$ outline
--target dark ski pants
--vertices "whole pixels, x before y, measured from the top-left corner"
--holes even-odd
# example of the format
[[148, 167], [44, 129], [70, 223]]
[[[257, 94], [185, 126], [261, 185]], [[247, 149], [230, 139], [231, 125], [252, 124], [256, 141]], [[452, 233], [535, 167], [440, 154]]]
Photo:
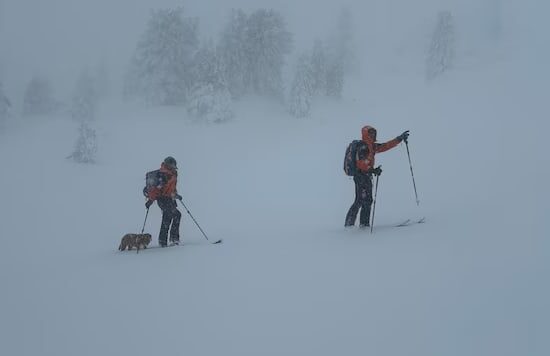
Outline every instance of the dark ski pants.
[[170, 230], [170, 241], [179, 241], [179, 228], [181, 217], [181, 212], [177, 209], [177, 205], [174, 199], [168, 198], [159, 198], [157, 201], [158, 205], [162, 211], [162, 221], [159, 236], [159, 244], [167, 244], [168, 233]]
[[351, 226], [355, 225], [356, 217], [360, 209], [360, 226], [370, 226], [370, 218], [371, 206], [373, 201], [372, 192], [372, 175], [358, 175], [354, 176], [355, 188], [355, 199], [346, 216], [345, 226]]

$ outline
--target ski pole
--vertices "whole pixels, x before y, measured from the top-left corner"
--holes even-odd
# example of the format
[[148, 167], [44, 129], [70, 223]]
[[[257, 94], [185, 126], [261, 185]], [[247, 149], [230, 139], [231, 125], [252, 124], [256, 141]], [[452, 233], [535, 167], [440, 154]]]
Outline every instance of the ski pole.
[[179, 199], [181, 203], [185, 209], [188, 214], [192, 219], [207, 241], [211, 243], [212, 244], [217, 244], [222, 242], [222, 240], [221, 239], [214, 242], [212, 242], [210, 241], [205, 233], [193, 216], [187, 207], [184, 203], [182, 199]]
[[412, 164], [411, 161], [410, 153], [408, 145], [408, 141], [406, 138], [404, 141], [406, 145], [407, 152], [410, 168], [412, 178], [413, 186], [415, 194], [417, 206], [419, 206], [419, 201], [416, 186], [415, 181]]
[[149, 208], [147, 208], [145, 218], [141, 232], [141, 234], [143, 234], [146, 222], [148, 216]]
[[371, 227], [370, 231], [372, 235], [373, 232], [374, 221], [375, 213], [376, 201], [378, 184], [379, 176], [378, 174], [376, 177], [375, 189], [375, 193], [373, 203], [373, 208], [371, 220], [370, 223]]

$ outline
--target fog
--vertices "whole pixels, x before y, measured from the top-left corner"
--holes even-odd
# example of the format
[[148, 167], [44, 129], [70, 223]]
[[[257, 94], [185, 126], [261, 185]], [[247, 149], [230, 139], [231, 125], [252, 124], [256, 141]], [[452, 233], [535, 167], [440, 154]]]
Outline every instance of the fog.
[[[399, 0], [343, 1], [304, 1], [234, 0], [230, 1], [114, 0], [79, 1], [65, 0], [1, 0], [0, 5], [0, 76], [13, 97], [20, 97], [24, 86], [33, 75], [38, 74], [49, 77], [58, 95], [67, 96], [78, 72], [85, 66], [106, 65], [113, 78], [119, 78], [124, 71], [138, 39], [145, 27], [150, 9], [183, 6], [186, 16], [199, 18], [200, 35], [204, 39], [217, 39], [231, 8], [241, 8], [248, 11], [264, 7], [276, 9], [282, 13], [294, 38], [294, 53], [310, 46], [314, 38], [322, 38], [334, 29], [339, 11], [344, 7], [350, 8], [353, 15], [354, 40], [362, 67], [366, 68], [402, 57], [404, 52], [423, 52], [438, 11], [449, 10], [455, 15], [458, 26], [459, 39], [465, 52], [493, 45], [497, 35], [501, 44], [513, 42], [518, 47], [526, 37], [531, 38], [530, 44], [547, 45], [543, 30], [545, 9], [549, 8], [548, 2], [533, 0], [528, 1], [472, 0], [421, 0], [417, 1]], [[530, 45], [520, 50], [533, 50]]]
[[[2, 199], [0, 206], [0, 354], [20, 356], [127, 355], [288, 355], [549, 356], [550, 249], [547, 210], [549, 171], [547, 152], [548, 116], [549, 2], [545, 0], [367, 0], [361, 1], [223, 0], [0, 0], [0, 156]], [[116, 249], [123, 235], [140, 231], [152, 234], [151, 247], [158, 247], [161, 211], [156, 203], [147, 211], [142, 191], [146, 172], [156, 169], [168, 154], [178, 159], [178, 192], [211, 240], [224, 239], [222, 244], [211, 245], [182, 207], [181, 246], [121, 252]], [[409, 141], [375, 157], [385, 171], [376, 182], [376, 220], [372, 216], [373, 230], [343, 226], [355, 193], [353, 180], [341, 171], [345, 148], [360, 136], [363, 125], [376, 126], [380, 143], [411, 130]], [[343, 8], [351, 12], [351, 54], [335, 45], [324, 53], [313, 42], [334, 37]], [[221, 54], [196, 43], [217, 42], [233, 7], [247, 12], [225, 34]], [[159, 26], [149, 29], [150, 9], [184, 7], [184, 16], [199, 18], [198, 40], [192, 25], [175, 11], [158, 11]], [[109, 88], [100, 73], [82, 69], [104, 67], [111, 80]], [[261, 12], [256, 18], [250, 15], [259, 8], [274, 8], [278, 13]], [[143, 34], [150, 35], [143, 49], [136, 46]], [[279, 34], [264, 43], [263, 31]], [[344, 71], [345, 59], [354, 64]]]

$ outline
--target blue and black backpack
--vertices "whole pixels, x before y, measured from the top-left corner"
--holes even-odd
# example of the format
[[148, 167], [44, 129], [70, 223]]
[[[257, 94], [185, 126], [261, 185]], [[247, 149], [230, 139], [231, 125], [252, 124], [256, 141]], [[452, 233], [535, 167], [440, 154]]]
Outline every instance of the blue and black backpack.
[[355, 176], [357, 172], [357, 168], [356, 164], [358, 151], [361, 146], [366, 144], [361, 140], [353, 140], [348, 146], [345, 153], [344, 164], [343, 166], [345, 174], [349, 176]]
[[149, 198], [152, 191], [161, 189], [167, 181], [166, 174], [157, 169], [153, 171], [147, 172], [145, 178], [146, 184], [143, 189], [143, 193], [145, 197]]

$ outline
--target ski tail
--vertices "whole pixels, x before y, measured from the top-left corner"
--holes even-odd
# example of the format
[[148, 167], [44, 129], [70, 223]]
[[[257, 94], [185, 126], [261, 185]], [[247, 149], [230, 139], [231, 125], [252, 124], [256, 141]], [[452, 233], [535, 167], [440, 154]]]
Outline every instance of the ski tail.
[[414, 224], [421, 224], [426, 222], [426, 218], [424, 217], [420, 217], [422, 218], [414, 219], [407, 219], [393, 226], [398, 227], [403, 227], [408, 226]]

